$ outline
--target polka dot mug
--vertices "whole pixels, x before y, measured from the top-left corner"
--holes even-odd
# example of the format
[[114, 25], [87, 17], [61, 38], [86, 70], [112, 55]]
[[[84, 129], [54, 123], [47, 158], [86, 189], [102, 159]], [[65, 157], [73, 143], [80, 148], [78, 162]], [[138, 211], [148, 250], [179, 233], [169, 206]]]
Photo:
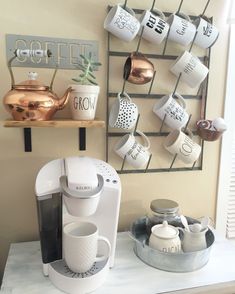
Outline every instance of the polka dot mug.
[[111, 108], [111, 109], [109, 117], [109, 126], [115, 128], [119, 128], [128, 130], [132, 129], [135, 125], [137, 121], [138, 115], [138, 109], [136, 104], [134, 104], [128, 94], [124, 92], [123, 95], [120, 93], [118, 93], [117, 99], [116, 99]]

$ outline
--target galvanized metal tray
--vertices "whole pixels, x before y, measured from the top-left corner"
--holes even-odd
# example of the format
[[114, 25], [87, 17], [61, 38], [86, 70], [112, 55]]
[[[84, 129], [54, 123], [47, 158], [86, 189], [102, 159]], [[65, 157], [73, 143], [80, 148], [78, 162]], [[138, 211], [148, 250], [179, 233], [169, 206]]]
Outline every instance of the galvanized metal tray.
[[[148, 242], [149, 236], [147, 228], [147, 217], [143, 217], [138, 219], [133, 223], [131, 227], [130, 234], [131, 238], [135, 240], [134, 247], [134, 252], [142, 261], [150, 266], [163, 270], [173, 272], [187, 272], [194, 271], [201, 268], [206, 265], [209, 260], [210, 254], [211, 249], [215, 239], [213, 232], [209, 228], [206, 234], [207, 248], [203, 250], [192, 252], [169, 253], [163, 252], [153, 249], [148, 246]], [[189, 223], [194, 223], [199, 221], [187, 217]], [[182, 227], [180, 220], [177, 226]], [[179, 238], [182, 238], [181, 234]]]

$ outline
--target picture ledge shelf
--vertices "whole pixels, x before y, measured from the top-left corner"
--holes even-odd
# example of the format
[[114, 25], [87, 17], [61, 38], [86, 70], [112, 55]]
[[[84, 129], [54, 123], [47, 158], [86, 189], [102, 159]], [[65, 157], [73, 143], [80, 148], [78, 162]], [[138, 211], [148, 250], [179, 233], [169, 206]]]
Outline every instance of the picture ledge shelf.
[[31, 128], [38, 128], [42, 127], [49, 128], [79, 128], [79, 150], [83, 151], [86, 150], [86, 128], [104, 128], [105, 126], [105, 121], [95, 118], [95, 120], [80, 120], [80, 121], [69, 119], [58, 119], [46, 121], [17, 121], [10, 119], [8, 119], [3, 122], [3, 126], [6, 127], [10, 127], [23, 128], [24, 132], [24, 148], [25, 152], [30, 152], [32, 151]]

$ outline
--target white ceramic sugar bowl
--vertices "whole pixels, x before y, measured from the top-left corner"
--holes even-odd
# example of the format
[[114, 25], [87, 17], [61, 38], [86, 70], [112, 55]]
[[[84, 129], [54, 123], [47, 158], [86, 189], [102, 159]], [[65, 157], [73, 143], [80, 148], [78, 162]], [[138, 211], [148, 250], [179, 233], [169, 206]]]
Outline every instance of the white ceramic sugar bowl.
[[171, 253], [179, 253], [181, 250], [181, 242], [179, 236], [179, 230], [175, 227], [170, 225], [169, 226], [167, 221], [165, 221], [161, 224], [159, 224], [152, 227], [149, 242], [149, 246], [154, 249], [156, 249], [160, 251]]

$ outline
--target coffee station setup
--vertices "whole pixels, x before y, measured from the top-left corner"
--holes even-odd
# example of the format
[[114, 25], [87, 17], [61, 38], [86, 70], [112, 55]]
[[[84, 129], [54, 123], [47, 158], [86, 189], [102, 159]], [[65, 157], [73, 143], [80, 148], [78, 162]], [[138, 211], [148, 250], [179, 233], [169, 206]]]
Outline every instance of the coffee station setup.
[[[108, 35], [107, 68], [106, 161], [86, 156], [61, 157], [48, 162], [36, 173], [35, 190], [40, 241], [40, 273], [42, 283], [47, 282], [50, 290], [71, 294], [102, 293], [134, 293], [149, 294], [140, 289], [136, 278], [136, 289], [124, 292], [125, 287], [120, 269], [124, 265], [126, 270], [130, 267], [132, 274], [130, 279], [134, 280], [134, 269], [149, 273], [159, 281], [170, 278], [180, 280], [179, 276], [166, 276], [171, 274], [188, 275], [207, 266], [216, 243], [216, 235], [212, 221], [207, 215], [198, 219], [184, 215], [178, 202], [159, 196], [156, 189], [156, 197], [149, 204], [150, 211], [148, 215], [141, 216], [131, 223], [127, 232], [118, 233], [118, 224], [122, 190], [122, 185], [118, 174], [152, 173], [202, 170], [204, 142], [219, 140], [227, 128], [224, 118], [206, 119], [206, 107], [210, 65], [210, 50], [219, 37], [219, 32], [212, 19], [205, 16], [210, 0], [204, 6], [200, 15], [187, 15], [182, 12], [183, 0], [181, 0], [176, 12], [163, 12], [156, 8], [156, 0], [152, 2], [151, 8], [138, 9], [130, 8], [126, 1], [109, 7], [103, 26]], [[31, 127], [72, 127], [79, 128], [79, 150], [86, 150], [86, 127], [104, 127], [105, 121], [96, 118], [96, 111], [100, 89], [96, 82], [95, 73], [101, 64], [98, 60], [98, 54], [94, 43], [83, 45], [88, 47], [75, 56], [63, 59], [75, 60], [74, 64], [59, 64], [57, 56], [59, 51], [54, 48], [45, 48], [35, 49], [27, 43], [35, 38], [25, 37], [26, 47], [14, 48], [18, 37], [10, 34], [7, 49], [8, 58], [7, 63], [11, 80], [11, 87], [3, 99], [4, 107], [13, 118], [5, 122], [5, 127], [22, 127], [24, 131], [25, 152], [32, 152], [31, 135]], [[16, 66], [25, 67], [32, 67], [31, 61], [35, 67], [54, 68], [49, 87], [38, 80], [37, 72], [30, 71], [23, 82], [16, 83], [12, 68]], [[57, 72], [63, 69], [79, 69], [80, 74], [72, 79], [75, 83], [68, 86], [61, 98], [52, 90]], [[152, 101], [151, 107], [143, 106], [148, 109], [150, 131], [145, 129], [141, 103], [135, 100]], [[69, 103], [71, 117], [65, 120], [54, 119], [55, 113], [65, 107]], [[172, 74], [171, 80], [165, 82], [168, 88], [160, 87], [162, 65], [162, 71]], [[188, 93], [177, 93], [180, 83], [193, 90]], [[175, 54], [167, 53], [170, 43], [178, 46]], [[116, 67], [111, 59], [121, 57], [126, 59]], [[126, 51], [118, 50], [119, 41], [122, 45], [127, 43]], [[149, 46], [156, 46], [156, 53], [145, 51]], [[72, 53], [75, 42], [67, 41], [70, 46], [68, 52]], [[113, 87], [113, 79], [122, 81]], [[41, 37], [37, 37], [43, 44], [47, 42]], [[197, 55], [198, 47], [204, 55]], [[159, 293], [166, 292], [159, 286]], [[200, 105], [192, 105], [192, 100]], [[3, 293], [6, 287], [3, 280]], [[215, 281], [209, 279], [208, 285]], [[123, 287], [119, 292], [119, 283]], [[116, 286], [116, 291], [109, 288]], [[195, 282], [193, 286], [201, 286]], [[15, 41], [14, 46], [8, 45]], [[163, 65], [166, 60], [168, 65]]]

